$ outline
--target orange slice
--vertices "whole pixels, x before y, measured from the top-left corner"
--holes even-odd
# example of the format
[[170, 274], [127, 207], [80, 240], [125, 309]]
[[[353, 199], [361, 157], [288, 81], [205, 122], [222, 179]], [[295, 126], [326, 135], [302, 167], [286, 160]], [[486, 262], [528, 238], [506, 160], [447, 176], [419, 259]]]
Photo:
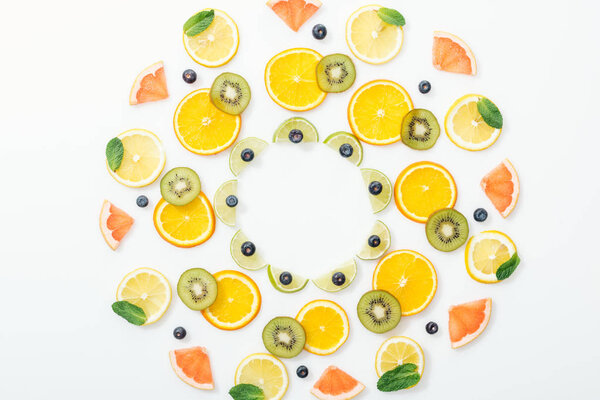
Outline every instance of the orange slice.
[[500, 214], [505, 218], [512, 212], [516, 205], [519, 196], [520, 186], [518, 175], [513, 166], [507, 158], [482, 178], [481, 182], [481, 186], [486, 195], [491, 201]]
[[[206, 67], [219, 67], [229, 62], [236, 55], [239, 45], [239, 35], [237, 26], [231, 17], [221, 10], [214, 9], [214, 18], [211, 24], [201, 33], [192, 37], [183, 34], [183, 41], [185, 49], [189, 56], [196, 62]], [[208, 11], [208, 8], [201, 11]]]
[[190, 348], [175, 350], [171, 350], [169, 354], [171, 365], [177, 376], [186, 383], [196, 388], [206, 390], [210, 390], [214, 389], [214, 385], [209, 357], [204, 347], [194, 347]]
[[475, 75], [477, 71], [477, 67], [474, 55], [466, 43], [458, 37], [449, 33], [435, 30], [434, 34], [432, 55], [433, 65], [436, 69], [443, 71], [466, 74]]
[[341, 306], [329, 300], [315, 300], [305, 305], [299, 312], [296, 318], [302, 325], [305, 330], [306, 335], [305, 350], [318, 355], [325, 355], [332, 354], [342, 346], [347, 339], [349, 334], [349, 324], [347, 315]]
[[457, 348], [466, 345], [478, 337], [486, 328], [490, 318], [492, 302], [491, 298], [485, 298], [479, 300], [449, 307], [449, 333], [452, 348]]
[[217, 297], [214, 303], [210, 306], [201, 312], [207, 321], [217, 328], [225, 330], [234, 330], [239, 329], [245, 326], [253, 320], [259, 312], [261, 304], [261, 295], [259, 289], [253, 280], [243, 273], [231, 270], [224, 270], [213, 275], [217, 282]]
[[400, 303], [402, 311], [402, 316], [408, 316], [416, 314], [424, 310], [431, 302], [436, 292], [437, 286], [437, 275], [433, 264], [425, 257], [419, 253], [411, 250], [398, 250], [389, 253], [379, 261], [374, 271], [373, 278], [373, 289], [378, 290], [385, 290], [395, 296]]
[[115, 206], [107, 200], [104, 200], [100, 214], [100, 228], [102, 235], [106, 242], [112, 250], [116, 250], [124, 236], [128, 233], [134, 221], [134, 219], [121, 209]]
[[376, 80], [367, 83], [359, 88], [353, 95], [348, 106], [348, 120], [353, 133], [361, 140], [367, 143], [377, 145], [384, 145], [394, 143], [401, 139], [401, 127], [404, 116], [413, 109], [413, 104], [409, 94], [403, 87], [396, 83], [388, 80]]
[[322, 56], [317, 52], [313, 50], [305, 48], [294, 48], [282, 52], [271, 58], [267, 64], [265, 71], [265, 82], [268, 94], [274, 102], [282, 107], [292, 111], [306, 111], [314, 108], [323, 102], [327, 94], [320, 89], [317, 83], [316, 76], [316, 67]]
[[364, 385], [348, 374], [335, 366], [328, 366], [325, 370], [310, 391], [313, 395], [322, 400], [345, 400], [352, 399], [365, 389]]
[[302, 25], [321, 7], [322, 3], [318, 0], [270, 0], [265, 4], [272, 9], [293, 31], [297, 32]]
[[212, 206], [205, 194], [201, 192], [199, 196], [184, 206], [176, 206], [169, 203], [162, 199], [157, 204], [154, 211], [154, 224], [157, 231], [162, 238], [173, 245], [180, 247], [192, 247], [203, 243], [211, 237], [215, 228], [215, 218]]
[[168, 92], [163, 62], [159, 61], [143, 70], [136, 78], [130, 92], [129, 104], [133, 105], [160, 100], [168, 98]]

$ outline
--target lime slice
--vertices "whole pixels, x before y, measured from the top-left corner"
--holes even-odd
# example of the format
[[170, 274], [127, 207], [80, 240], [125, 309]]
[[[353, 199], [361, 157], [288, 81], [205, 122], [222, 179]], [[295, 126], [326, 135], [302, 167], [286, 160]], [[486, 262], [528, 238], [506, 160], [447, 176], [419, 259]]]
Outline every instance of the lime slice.
[[375, 223], [362, 249], [357, 255], [360, 258], [364, 260], [373, 260], [380, 257], [389, 249], [391, 238], [389, 229], [383, 222], [378, 220]]
[[232, 172], [236, 177], [247, 166], [267, 147], [268, 143], [260, 139], [253, 137], [249, 137], [238, 142], [233, 148], [230, 154], [229, 161], [229, 165]]
[[341, 156], [357, 166], [361, 164], [363, 156], [363, 152], [362, 147], [358, 139], [352, 134], [345, 132], [338, 132], [330, 135], [324, 140], [324, 143], [335, 151]]
[[374, 169], [362, 168], [361, 173], [368, 193], [372, 208], [374, 213], [377, 213], [385, 209], [390, 202], [392, 197], [392, 188], [390, 180], [380, 171]]
[[337, 292], [349, 286], [355, 278], [357, 270], [356, 261], [353, 259], [344, 263], [330, 271], [313, 280], [314, 284], [321, 289], [330, 292]]
[[300, 117], [292, 117], [283, 122], [276, 130], [273, 137], [273, 142], [290, 142], [295, 144], [313, 142], [318, 142], [318, 133], [314, 125], [304, 118]]
[[221, 185], [217, 190], [215, 194], [213, 204], [217, 217], [225, 224], [229, 226], [234, 226], [236, 222], [236, 210], [238, 202], [237, 193], [237, 180], [229, 180]]
[[233, 260], [241, 267], [248, 270], [258, 270], [268, 266], [257, 251], [255, 244], [248, 239], [241, 230], [238, 230], [232, 239], [230, 246], [230, 250]]
[[[281, 292], [290, 293], [296, 292], [301, 290], [308, 284], [308, 279], [299, 276], [286, 271], [269, 266], [268, 271], [269, 280], [275, 289]], [[289, 278], [289, 284], [285, 284], [282, 282], [286, 282], [285, 277], [280, 276], [285, 273], [290, 274], [292, 278]]]

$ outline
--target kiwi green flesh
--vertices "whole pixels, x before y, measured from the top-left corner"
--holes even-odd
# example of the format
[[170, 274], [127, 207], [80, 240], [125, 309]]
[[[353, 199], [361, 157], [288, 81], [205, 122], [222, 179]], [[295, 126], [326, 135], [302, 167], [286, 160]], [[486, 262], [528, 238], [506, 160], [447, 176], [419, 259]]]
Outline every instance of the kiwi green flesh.
[[202, 310], [213, 304], [217, 296], [217, 283], [214, 277], [207, 271], [201, 268], [192, 268], [184, 272], [179, 279], [177, 286], [177, 291], [178, 295], [184, 304], [190, 309], [198, 311]]
[[396, 327], [401, 319], [401, 307], [399, 302], [393, 295], [386, 291], [380, 290], [374, 290], [366, 293], [360, 299], [357, 307], [357, 311], [360, 322], [370, 331], [376, 333], [384, 333]]
[[210, 97], [212, 102], [217, 108], [226, 113], [234, 115], [241, 114], [249, 104], [251, 96], [250, 86], [244, 78], [237, 74], [225, 72], [218, 76], [213, 83], [210, 92]]
[[291, 358], [296, 356], [301, 352], [304, 347], [306, 339], [306, 335], [304, 329], [300, 323], [294, 319], [289, 317], [276, 317], [269, 322], [263, 330], [262, 337], [265, 348], [271, 353], [276, 356], [284, 358]]
[[342, 92], [350, 88], [354, 82], [356, 75], [355, 67], [352, 61], [347, 55], [337, 53], [339, 54], [333, 54], [323, 57], [317, 66], [316, 72], [317, 76], [317, 83], [322, 91], [335, 93]]
[[466, 241], [469, 233], [468, 223], [464, 215], [454, 209], [449, 208], [436, 211], [429, 217], [426, 223], [426, 236], [431, 245], [438, 250], [446, 252], [455, 250], [462, 246]]
[[402, 125], [401, 134], [403, 143], [413, 149], [420, 150], [425, 150], [434, 146], [440, 134], [440, 126], [434, 114], [428, 110], [422, 109], [413, 109], [404, 117]]
[[188, 204], [200, 194], [201, 188], [200, 178], [194, 170], [186, 167], [178, 167], [173, 169], [172, 169], [163, 176], [160, 183], [160, 189], [163, 199], [171, 204], [178, 206], [182, 206]]

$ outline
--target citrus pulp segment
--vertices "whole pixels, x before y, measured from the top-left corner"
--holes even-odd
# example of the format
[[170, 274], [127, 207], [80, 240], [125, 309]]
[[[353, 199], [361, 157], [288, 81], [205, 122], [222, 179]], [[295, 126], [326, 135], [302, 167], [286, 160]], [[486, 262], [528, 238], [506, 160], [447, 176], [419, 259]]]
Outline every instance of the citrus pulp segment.
[[116, 250], [124, 236], [128, 233], [134, 221], [134, 219], [125, 212], [107, 200], [104, 200], [100, 214], [99, 222], [102, 235], [106, 242], [112, 250]]
[[454, 349], [466, 345], [475, 339], [484, 331], [488, 324], [491, 313], [492, 301], [490, 297], [478, 300], [449, 307], [449, 331], [451, 346]]
[[266, 5], [272, 9], [293, 31], [297, 32], [302, 25], [321, 7], [322, 3], [318, 0], [268, 0]]
[[335, 366], [328, 366], [311, 389], [311, 393], [320, 400], [348, 400], [354, 398], [365, 389], [365, 385], [360, 382], [342, 370]]
[[512, 163], [506, 158], [497, 166], [482, 178], [481, 183], [481, 187], [494, 206], [505, 219], [511, 213], [516, 206], [520, 191], [520, 184], [518, 175]]
[[432, 52], [432, 62], [434, 67], [439, 70], [443, 71], [473, 75], [477, 74], [477, 67], [474, 55], [468, 45], [460, 38], [452, 34], [441, 31], [435, 31], [434, 34]]
[[136, 78], [130, 92], [130, 96], [129, 101], [130, 105], [135, 105], [147, 102], [162, 100], [168, 97], [168, 93], [166, 79], [164, 71], [164, 65], [162, 61], [159, 61], [143, 70]]
[[170, 350], [169, 355], [171, 365], [174, 371], [179, 378], [186, 383], [196, 388], [204, 390], [210, 390], [214, 389], [214, 385], [209, 357], [205, 347], [196, 347], [174, 350]]

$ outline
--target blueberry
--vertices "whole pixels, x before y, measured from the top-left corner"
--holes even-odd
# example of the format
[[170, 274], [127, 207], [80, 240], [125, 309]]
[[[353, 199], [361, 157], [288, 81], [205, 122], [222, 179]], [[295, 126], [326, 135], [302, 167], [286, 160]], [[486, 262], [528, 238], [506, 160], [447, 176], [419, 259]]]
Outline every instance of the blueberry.
[[372, 181], [369, 185], [368, 190], [369, 188], [369, 192], [373, 195], [379, 195], [382, 191], [383, 187], [381, 183], [377, 181]]
[[254, 156], [254, 152], [252, 149], [248, 148], [247, 148], [243, 150], [242, 149], [241, 156], [242, 160], [246, 162], [249, 162], [253, 160]]
[[324, 39], [327, 34], [327, 30], [325, 26], [321, 24], [317, 24], [312, 28], [312, 33], [315, 39], [321, 40]]
[[477, 208], [474, 212], [473, 216], [476, 222], [482, 222], [486, 220], [488, 216], [488, 214], [486, 210], [482, 208]]
[[287, 272], [284, 272], [280, 274], [279, 279], [280, 283], [286, 286], [292, 283], [292, 277], [291, 273]]
[[419, 91], [424, 94], [428, 93], [431, 89], [431, 85], [429, 81], [425, 80], [424, 80], [419, 83]]
[[379, 246], [381, 242], [381, 240], [379, 236], [377, 235], [371, 235], [368, 240], [368, 243], [370, 247], [375, 248]]
[[301, 130], [297, 129], [292, 129], [289, 133], [288, 137], [291, 142], [294, 143], [300, 143], [303, 139], [303, 134]]
[[308, 376], [308, 372], [309, 372], [307, 367], [303, 365], [302, 365], [298, 367], [296, 372], [297, 376], [301, 378], [305, 378]]
[[346, 279], [345, 275], [341, 272], [335, 272], [332, 277], [332, 281], [334, 285], [339, 286], [343, 285], [345, 283]]
[[255, 253], [256, 249], [255, 245], [251, 242], [249, 241], [245, 241], [241, 246], [241, 250], [243, 255], [247, 256], [251, 256]]
[[228, 197], [227, 195], [226, 202], [227, 206], [232, 207], [232, 208], [237, 206], [238, 202], [238, 198], [234, 195], [229, 195]]
[[346, 143], [345, 143], [340, 146], [339, 151], [340, 155], [345, 158], [352, 156], [353, 152], [353, 148], [350, 144]]
[[186, 335], [186, 330], [182, 327], [178, 327], [174, 329], [173, 334], [176, 339], [183, 339]]
[[438, 324], [432, 321], [431, 321], [426, 324], [426, 329], [427, 333], [432, 334], [434, 334], [438, 332]]
[[142, 207], [142, 208], [147, 206], [149, 202], [148, 198], [144, 195], [140, 195], [136, 200], [136, 204], [140, 207]]
[[197, 75], [195, 71], [191, 69], [188, 69], [184, 71], [182, 75], [183, 79], [186, 83], [191, 84], [195, 82], [197, 78]]

